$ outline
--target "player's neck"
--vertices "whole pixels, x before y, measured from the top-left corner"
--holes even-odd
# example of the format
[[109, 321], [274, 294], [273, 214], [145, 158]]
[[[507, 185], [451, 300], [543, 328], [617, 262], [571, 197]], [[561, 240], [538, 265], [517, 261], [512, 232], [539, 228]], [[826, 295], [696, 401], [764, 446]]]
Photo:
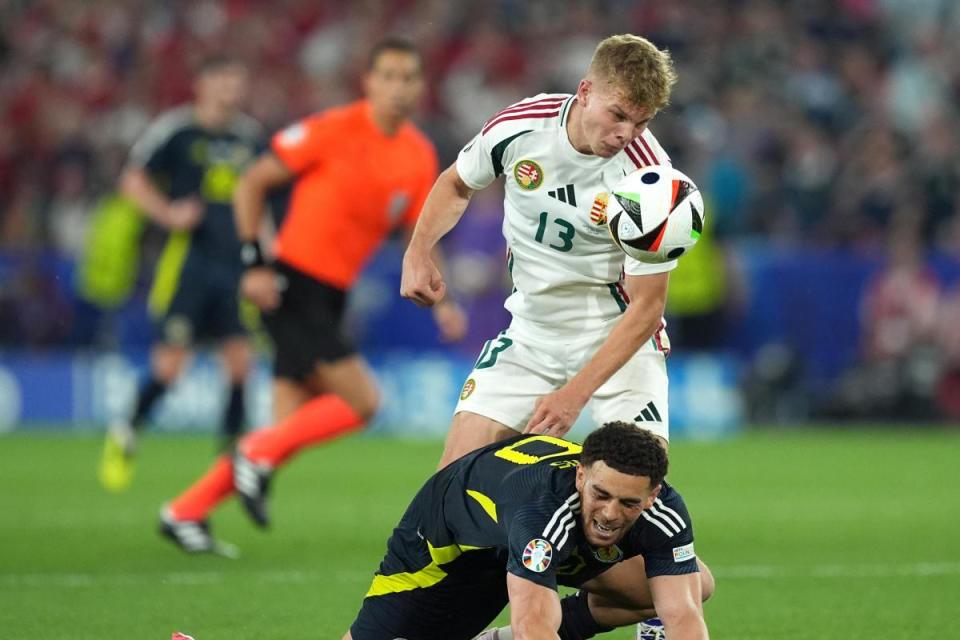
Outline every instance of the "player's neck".
[[370, 112], [370, 116], [378, 130], [388, 137], [395, 135], [398, 131], [404, 122], [405, 118], [399, 118], [379, 112], [371, 106]]
[[568, 139], [571, 145], [577, 151], [582, 154], [589, 155], [594, 155], [594, 152], [588, 143], [581, 126], [582, 107], [575, 98], [571, 105], [565, 126]]
[[204, 128], [211, 129], [219, 129], [225, 127], [230, 118], [230, 113], [214, 105], [205, 105], [197, 102], [194, 106], [194, 114], [196, 119]]

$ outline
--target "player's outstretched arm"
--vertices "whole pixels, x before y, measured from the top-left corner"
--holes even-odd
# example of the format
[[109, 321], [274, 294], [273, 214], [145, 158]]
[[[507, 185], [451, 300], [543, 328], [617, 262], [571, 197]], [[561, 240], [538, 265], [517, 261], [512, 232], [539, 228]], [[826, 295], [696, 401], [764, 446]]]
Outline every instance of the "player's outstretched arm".
[[566, 384], [556, 391], [538, 399], [532, 416], [525, 429], [525, 433], [542, 433], [560, 437], [570, 429], [585, 405], [598, 388], [626, 363], [659, 327], [665, 307], [669, 277], [669, 272], [639, 276], [627, 275], [625, 285], [631, 302], [623, 316], [588, 363]]
[[451, 166], [440, 174], [426, 199], [403, 259], [401, 295], [421, 306], [431, 306], [443, 298], [446, 291], [446, 285], [432, 254], [439, 240], [454, 227], [462, 216], [473, 193], [472, 189], [465, 184], [458, 174], [455, 166]]
[[703, 615], [701, 587], [701, 580], [698, 572], [680, 575], [663, 575], [649, 579], [649, 585], [655, 609], [663, 623], [666, 637], [672, 640], [708, 640], [709, 636]]
[[562, 615], [559, 598], [556, 591], [510, 573], [507, 573], [507, 583], [511, 614], [511, 626], [514, 640], [559, 640], [558, 631], [562, 619]]

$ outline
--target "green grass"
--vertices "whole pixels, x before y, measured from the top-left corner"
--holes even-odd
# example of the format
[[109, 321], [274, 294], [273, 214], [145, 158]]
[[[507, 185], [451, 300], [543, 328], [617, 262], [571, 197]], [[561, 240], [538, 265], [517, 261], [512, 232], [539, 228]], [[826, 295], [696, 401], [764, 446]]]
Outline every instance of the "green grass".
[[[154, 533], [158, 506], [188, 484], [209, 462], [213, 444], [207, 438], [160, 436], [145, 441], [134, 488], [119, 497], [101, 492], [93, 476], [101, 442], [93, 438], [14, 435], [0, 438], [0, 624], [4, 637], [40, 639], [167, 638], [173, 630], [183, 630], [202, 640], [253, 638], [339, 638], [353, 618], [393, 525], [439, 456], [440, 444], [357, 437], [306, 453], [278, 477], [273, 505], [275, 529], [267, 534], [251, 528], [232, 501], [214, 516], [215, 533], [243, 548], [241, 560], [186, 556]], [[956, 637], [955, 621], [960, 590], [960, 433], [925, 431], [816, 431], [754, 433], [718, 443], [674, 443], [670, 478], [687, 499], [696, 524], [698, 554], [714, 569], [719, 591], [706, 607], [712, 637], [742, 640], [856, 638], [910, 639]], [[628, 629], [605, 637], [630, 639]]]

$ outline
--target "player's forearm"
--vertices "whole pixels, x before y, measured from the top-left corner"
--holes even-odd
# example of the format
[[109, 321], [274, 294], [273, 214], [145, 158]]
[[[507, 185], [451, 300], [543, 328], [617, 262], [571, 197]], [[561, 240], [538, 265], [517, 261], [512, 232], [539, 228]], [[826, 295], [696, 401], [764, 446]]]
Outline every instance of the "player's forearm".
[[632, 357], [646, 341], [650, 340], [654, 333], [659, 328], [662, 317], [662, 307], [631, 303], [621, 319], [607, 337], [594, 355], [582, 369], [568, 382], [569, 386], [579, 391], [583, 398], [587, 399]]
[[473, 192], [460, 179], [453, 165], [440, 175], [427, 197], [408, 246], [408, 251], [416, 253], [424, 252], [429, 253], [433, 252], [441, 238], [447, 234], [460, 220], [468, 204]]
[[518, 628], [512, 624], [513, 640], [559, 640], [559, 636], [557, 632], [548, 628], [544, 625], [540, 623], [535, 623]]
[[551, 608], [536, 612], [530, 611], [513, 612], [512, 606], [511, 625], [513, 640], [559, 640], [558, 630], [561, 622], [561, 617], [558, 601], [555, 611]]
[[168, 222], [166, 214], [171, 201], [156, 187], [143, 169], [139, 167], [133, 166], [125, 169], [122, 175], [120, 183], [120, 190], [122, 194], [134, 202], [141, 211], [154, 221], [165, 226]]
[[238, 181], [233, 194], [233, 207], [237, 233], [240, 240], [244, 242], [255, 242], [259, 236], [260, 225], [265, 207], [267, 188], [248, 174], [244, 174]]

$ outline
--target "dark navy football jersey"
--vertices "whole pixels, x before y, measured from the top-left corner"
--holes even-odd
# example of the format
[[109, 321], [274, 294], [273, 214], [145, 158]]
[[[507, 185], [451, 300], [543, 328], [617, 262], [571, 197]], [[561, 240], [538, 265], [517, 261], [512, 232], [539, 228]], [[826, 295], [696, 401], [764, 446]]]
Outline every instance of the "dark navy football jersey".
[[233, 191], [240, 173], [264, 147], [263, 133], [259, 124], [251, 118], [239, 114], [224, 128], [215, 130], [205, 128], [196, 120], [192, 106], [182, 106], [166, 112], [155, 120], [131, 150], [130, 162], [146, 170], [161, 190], [172, 200], [195, 196], [204, 203], [204, 214], [199, 224], [191, 231], [190, 250], [192, 258], [208, 258], [211, 264], [234, 265], [239, 269], [239, 242], [235, 228], [232, 204]]
[[543, 435], [522, 435], [485, 447], [465, 456], [435, 475], [418, 495], [421, 528], [417, 533], [434, 547], [457, 546], [466, 553], [483, 550], [482, 557], [516, 575], [553, 589], [559, 584], [576, 587], [620, 561], [640, 554], [644, 557], [647, 577], [698, 572], [693, 546], [693, 526], [680, 494], [665, 482], [654, 505], [643, 514], [616, 547], [596, 548], [587, 542], [582, 529], [579, 495], [574, 484], [581, 445]]

